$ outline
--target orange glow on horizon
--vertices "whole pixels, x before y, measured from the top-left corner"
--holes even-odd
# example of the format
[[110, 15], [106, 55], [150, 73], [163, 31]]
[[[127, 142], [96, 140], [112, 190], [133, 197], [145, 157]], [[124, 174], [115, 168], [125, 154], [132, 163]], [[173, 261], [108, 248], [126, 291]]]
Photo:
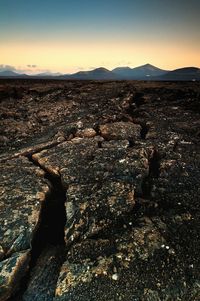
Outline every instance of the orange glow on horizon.
[[52, 45], [51, 43], [22, 43], [12, 42], [0, 46], [1, 58], [1, 63], [15, 66], [16, 68], [25, 69], [28, 64], [36, 64], [38, 70], [50, 70], [54, 72], [68, 73], [72, 73], [82, 69], [87, 70], [102, 66], [111, 70], [112, 69], [119, 66], [125, 66], [134, 67], [148, 63], [152, 64], [162, 69], [171, 70], [187, 66], [193, 66], [200, 67], [199, 53], [198, 49], [192, 49], [183, 43], [178, 45], [158, 42], [146, 43], [144, 41], [128, 43], [120, 41], [105, 43], [92, 41], [91, 43], [76, 42], [72, 43], [56, 43]]

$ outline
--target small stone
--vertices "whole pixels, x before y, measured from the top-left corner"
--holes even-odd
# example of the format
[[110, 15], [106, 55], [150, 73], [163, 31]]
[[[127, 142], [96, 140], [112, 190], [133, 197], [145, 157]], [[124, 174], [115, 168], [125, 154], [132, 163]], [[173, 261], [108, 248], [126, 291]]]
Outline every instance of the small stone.
[[1, 261], [4, 256], [4, 251], [1, 245], [0, 246], [0, 259]]
[[59, 143], [65, 141], [65, 137], [64, 136], [60, 136], [55, 140]]
[[81, 129], [83, 126], [83, 122], [79, 121], [78, 120], [77, 125], [78, 129]]
[[90, 138], [95, 137], [97, 133], [96, 132], [93, 128], [85, 128], [85, 129], [77, 131], [76, 135], [77, 137], [86, 138]]
[[112, 275], [112, 279], [115, 281], [117, 281], [119, 277], [118, 278], [118, 273], [117, 275], [116, 273]]

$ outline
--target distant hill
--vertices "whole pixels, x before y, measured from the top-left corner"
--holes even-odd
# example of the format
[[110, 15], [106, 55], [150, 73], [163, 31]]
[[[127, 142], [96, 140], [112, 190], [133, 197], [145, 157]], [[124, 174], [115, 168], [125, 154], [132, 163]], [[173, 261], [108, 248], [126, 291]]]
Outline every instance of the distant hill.
[[134, 79], [138, 80], [140, 79], [145, 80], [150, 79], [147, 77], [158, 76], [165, 74], [168, 71], [160, 69], [152, 65], [148, 64], [142, 66], [134, 68], [126, 67], [120, 67], [116, 68], [111, 71], [107, 69], [102, 67], [89, 71], [81, 71], [74, 74], [63, 76], [66, 78], [74, 79], [87, 80], [123, 80], [127, 79], [129, 80]]
[[42, 73], [41, 73], [33, 75], [31, 76], [40, 77], [53, 77], [62, 76], [62, 74], [58, 72], [56, 73], [48, 72], [44, 72]]
[[16, 72], [8, 70], [4, 70], [6, 71], [0, 71], [0, 77], [10, 77], [8, 78], [13, 77], [28, 77], [28, 75], [24, 74], [20, 74]]
[[168, 72], [162, 76], [157, 79], [161, 80], [182, 80], [188, 81], [195, 80], [200, 80], [200, 69], [195, 67], [186, 67], [184, 68], [176, 69], [172, 71]]
[[107, 69], [102, 67], [89, 71], [81, 71], [74, 74], [68, 75], [64, 75], [63, 77], [71, 79], [88, 80], [105, 80], [118, 79], [118, 76], [111, 71], [110, 71]]
[[0, 69], [0, 77], [13, 78], [13, 77], [20, 78], [54, 78], [62, 75], [60, 74], [62, 73], [57, 73], [45, 72], [43, 73], [30, 75], [18, 73], [13, 71], [7, 70], [1, 71]]
[[135, 68], [124, 67], [116, 68], [113, 70], [112, 71], [119, 76], [120, 76], [126, 79], [138, 79], [147, 80], [152, 77], [155, 76], [160, 76], [167, 73], [168, 71], [160, 69], [150, 64], [146, 64]]
[[112, 72], [116, 74], [118, 77], [129, 78], [131, 77], [133, 73], [133, 69], [129, 67], [118, 67], [112, 70]]

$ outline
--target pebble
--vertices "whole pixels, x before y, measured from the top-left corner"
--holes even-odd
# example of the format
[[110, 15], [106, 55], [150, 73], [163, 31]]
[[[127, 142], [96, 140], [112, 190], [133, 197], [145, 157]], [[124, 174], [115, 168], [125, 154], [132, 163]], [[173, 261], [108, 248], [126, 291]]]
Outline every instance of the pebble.
[[118, 274], [113, 274], [112, 277], [113, 280], [117, 281], [118, 279]]

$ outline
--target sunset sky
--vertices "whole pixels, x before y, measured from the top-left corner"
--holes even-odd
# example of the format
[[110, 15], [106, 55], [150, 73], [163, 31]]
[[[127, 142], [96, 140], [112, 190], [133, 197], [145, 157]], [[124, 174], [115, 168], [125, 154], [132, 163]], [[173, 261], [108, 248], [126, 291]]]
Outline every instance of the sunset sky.
[[120, 66], [127, 66], [134, 67], [149, 63], [164, 69], [173, 69], [186, 66], [193, 66], [200, 67], [200, 0], [101, 0], [97, 1], [92, 0], [0, 0], [0, 68], [8, 64], [10, 69], [28, 73], [36, 73], [50, 70], [54, 72], [69, 73], [103, 66], [110, 69]]

